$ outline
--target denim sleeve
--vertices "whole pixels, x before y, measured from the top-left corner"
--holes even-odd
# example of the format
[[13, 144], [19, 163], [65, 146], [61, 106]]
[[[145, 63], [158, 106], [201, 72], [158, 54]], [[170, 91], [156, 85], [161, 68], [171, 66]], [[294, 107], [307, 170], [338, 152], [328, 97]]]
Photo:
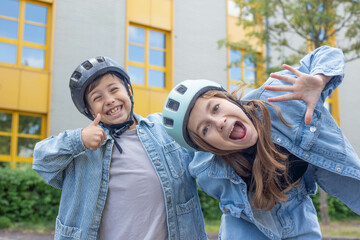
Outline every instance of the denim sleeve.
[[56, 188], [61, 189], [63, 180], [64, 169], [70, 164], [70, 162], [78, 156], [85, 153], [86, 149], [82, 142], [81, 137], [81, 129], [77, 129], [75, 130], [68, 130], [62, 133], [57, 136], [52, 136], [48, 138], [37, 143], [35, 146], [33, 157], [33, 169], [50, 185]]
[[344, 74], [345, 60], [342, 50], [334, 48], [327, 46], [323, 46], [318, 48], [312, 52], [308, 54], [300, 61], [301, 65], [299, 69], [301, 71], [310, 74], [310, 75], [321, 74], [328, 76], [332, 76], [331, 80], [327, 84], [324, 89], [321, 96], [323, 102], [336, 88], [337, 88], [344, 78]]

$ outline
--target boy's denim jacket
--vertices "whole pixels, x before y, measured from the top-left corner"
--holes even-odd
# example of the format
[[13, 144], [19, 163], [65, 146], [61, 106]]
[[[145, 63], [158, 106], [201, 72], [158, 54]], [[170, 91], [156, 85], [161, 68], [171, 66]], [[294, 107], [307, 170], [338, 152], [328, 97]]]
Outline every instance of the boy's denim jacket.
[[[114, 141], [109, 135], [107, 129], [105, 129], [107, 138], [101, 147], [95, 151], [87, 150], [84, 146], [81, 139], [81, 129], [68, 130], [55, 137], [50, 137], [36, 144], [34, 154], [33, 169], [41, 175], [47, 183], [56, 188], [62, 189], [61, 200], [56, 225], [55, 239], [98, 239], [98, 231], [107, 195], [109, 179], [109, 170]], [[168, 235], [169, 239], [207, 239], [204, 227], [204, 222], [197, 191], [196, 180], [189, 174], [188, 165], [194, 156], [193, 152], [184, 149], [168, 136], [162, 126], [160, 114], [153, 114], [145, 118], [135, 115], [138, 122], [137, 133], [157, 173], [163, 189], [165, 203], [167, 215]], [[125, 149], [126, 145], [121, 147]]]
[[[271, 131], [273, 142], [286, 148], [289, 152], [310, 163], [304, 178], [307, 194], [314, 194], [316, 190], [316, 183], [329, 194], [338, 198], [355, 212], [360, 215], [360, 159], [338, 126], [329, 112], [324, 106], [325, 99], [342, 81], [344, 74], [344, 57], [341, 50], [325, 46], [315, 50], [304, 57], [298, 70], [305, 73], [313, 75], [320, 73], [329, 76], [333, 76], [324, 89], [314, 112], [311, 124], [307, 126], [304, 122], [307, 107], [305, 102], [297, 100], [273, 103], [280, 108], [282, 114], [287, 122], [291, 124], [291, 128], [286, 127], [279, 118], [274, 108], [268, 107], [271, 117], [272, 127]], [[197, 152], [194, 160], [190, 163], [189, 168], [192, 175], [198, 179], [199, 186], [208, 194], [220, 200], [220, 207], [223, 212], [238, 218], [244, 213], [259, 228], [253, 217], [247, 195], [246, 184], [234, 171], [219, 158], [209, 153]], [[244, 102], [254, 99], [267, 100], [267, 98], [282, 95], [286, 93], [265, 90], [263, 86], [258, 89], [254, 90], [243, 98]], [[264, 85], [279, 85], [290, 84], [277, 79], [269, 78]], [[275, 238], [272, 229], [260, 229], [268, 238]], [[288, 71], [281, 71], [280, 74], [297, 77]], [[224, 224], [222, 231], [233, 231]], [[300, 224], [307, 219], [300, 220]], [[252, 232], [249, 231], [249, 238]]]

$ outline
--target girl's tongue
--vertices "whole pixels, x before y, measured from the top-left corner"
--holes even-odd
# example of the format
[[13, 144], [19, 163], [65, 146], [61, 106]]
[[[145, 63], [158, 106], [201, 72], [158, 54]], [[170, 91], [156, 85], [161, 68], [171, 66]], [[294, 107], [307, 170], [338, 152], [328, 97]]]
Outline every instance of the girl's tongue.
[[240, 122], [236, 122], [232, 131], [229, 137], [234, 140], [242, 139], [245, 135], [246, 132], [245, 129], [244, 125]]

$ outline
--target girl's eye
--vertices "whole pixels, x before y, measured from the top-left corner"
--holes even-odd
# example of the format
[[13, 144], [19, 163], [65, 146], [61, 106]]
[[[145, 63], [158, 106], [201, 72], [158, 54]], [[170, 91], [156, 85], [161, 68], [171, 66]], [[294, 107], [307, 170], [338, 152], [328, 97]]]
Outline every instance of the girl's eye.
[[117, 88], [113, 88], [112, 87], [111, 92], [114, 92], [119, 88], [115, 87]]
[[216, 113], [219, 108], [219, 104], [218, 104], [214, 106], [213, 109], [213, 113]]
[[202, 134], [205, 136], [209, 128], [209, 126], [205, 126], [202, 131]]

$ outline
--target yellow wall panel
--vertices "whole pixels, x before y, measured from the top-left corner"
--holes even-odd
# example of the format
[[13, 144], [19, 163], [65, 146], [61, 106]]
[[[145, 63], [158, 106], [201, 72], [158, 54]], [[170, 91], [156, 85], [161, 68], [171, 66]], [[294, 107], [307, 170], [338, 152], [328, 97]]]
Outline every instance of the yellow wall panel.
[[47, 113], [48, 107], [48, 90], [49, 78], [48, 74], [39, 72], [26, 71], [22, 71], [21, 76], [20, 88], [19, 109], [25, 111], [30, 111], [34, 112]]
[[[242, 28], [241, 26], [237, 25], [238, 18], [232, 16], [228, 16], [228, 20], [227, 18], [228, 24], [228, 37], [230, 41], [240, 41], [248, 38], [246, 35], [247, 31]], [[250, 42], [257, 51], [260, 52], [262, 51], [262, 45], [256, 41], [255, 42], [255, 38], [254, 41], [250, 41]]]
[[172, 7], [172, 0], [152, 0], [151, 3], [151, 23], [150, 21], [151, 26], [163, 29], [164, 30], [171, 30]]
[[151, 95], [149, 100], [150, 104], [150, 113], [161, 112], [162, 112], [163, 107], [165, 102], [168, 95], [168, 92], [163, 92], [165, 91], [160, 92], [156, 91], [151, 91]]
[[18, 69], [14, 69], [5, 67], [0, 67], [0, 108], [13, 109], [18, 109], [19, 94], [20, 72]]
[[151, 12], [150, 8], [151, 2], [150, 0], [129, 0], [127, 1], [128, 19], [130, 22], [134, 22], [139, 24], [150, 25], [150, 18]]
[[134, 86], [133, 85], [134, 95], [134, 112], [138, 114], [143, 116], [143, 117], [147, 116], [150, 112], [149, 111], [150, 106], [149, 97], [150, 93], [148, 89], [141, 88]]

